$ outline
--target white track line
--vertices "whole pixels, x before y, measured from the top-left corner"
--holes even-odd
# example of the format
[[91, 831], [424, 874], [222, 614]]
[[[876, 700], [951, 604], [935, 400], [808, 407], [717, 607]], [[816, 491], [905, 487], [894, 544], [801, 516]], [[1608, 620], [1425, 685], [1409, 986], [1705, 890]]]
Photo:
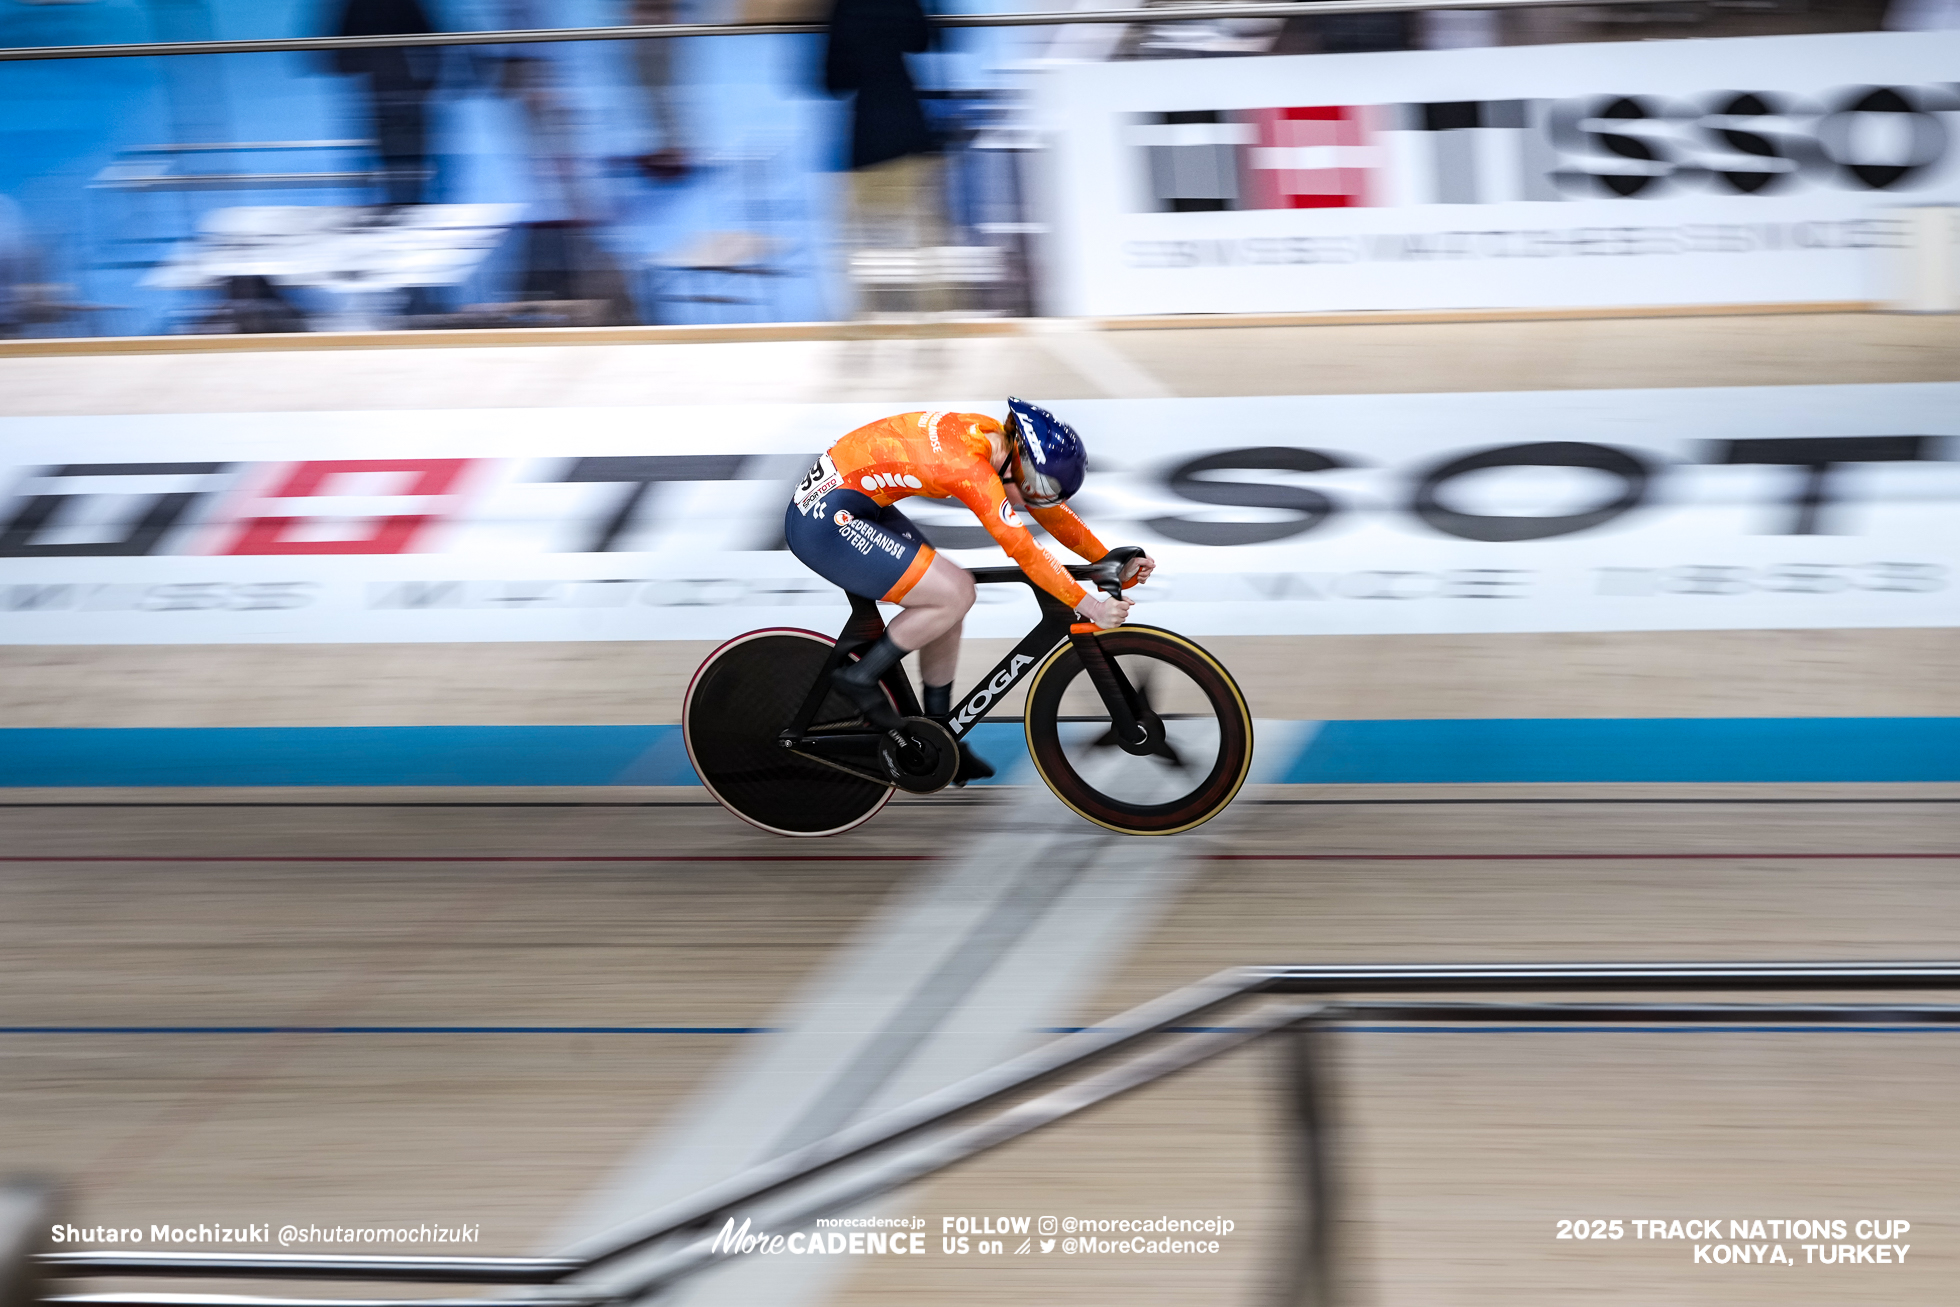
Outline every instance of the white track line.
[[[1122, 837], [1092, 828], [1063, 809], [1043, 787], [1030, 784], [986, 820], [997, 833], [978, 837], [954, 863], [914, 880], [823, 968], [775, 1024], [783, 1033], [754, 1037], [675, 1123], [648, 1141], [558, 1234], [561, 1242], [586, 1237], [704, 1187], [764, 1158], [981, 1070], [1049, 1037], [1044, 1029], [1083, 1020], [1082, 1004], [1178, 890], [1190, 866], [1181, 841]], [[717, 1269], [661, 1302], [806, 1307], [821, 1301], [853, 1268], [848, 1259], [769, 1258]]]
[[1167, 398], [1176, 395], [1166, 384], [1112, 344], [1103, 333], [1089, 326], [1066, 320], [1030, 321], [1027, 334], [1067, 367], [1112, 398]]

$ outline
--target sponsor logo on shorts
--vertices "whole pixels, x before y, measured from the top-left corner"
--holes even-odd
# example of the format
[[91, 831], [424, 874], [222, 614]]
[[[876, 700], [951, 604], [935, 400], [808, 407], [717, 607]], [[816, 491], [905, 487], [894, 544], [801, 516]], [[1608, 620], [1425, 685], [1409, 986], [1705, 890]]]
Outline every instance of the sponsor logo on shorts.
[[1018, 528], [1023, 526], [1010, 501], [1003, 498], [998, 507], [998, 514], [1002, 522], [1008, 526]]
[[840, 536], [862, 555], [868, 555], [874, 547], [898, 559], [905, 558], [906, 546], [872, 523], [856, 518], [845, 512], [840, 511], [836, 518]]

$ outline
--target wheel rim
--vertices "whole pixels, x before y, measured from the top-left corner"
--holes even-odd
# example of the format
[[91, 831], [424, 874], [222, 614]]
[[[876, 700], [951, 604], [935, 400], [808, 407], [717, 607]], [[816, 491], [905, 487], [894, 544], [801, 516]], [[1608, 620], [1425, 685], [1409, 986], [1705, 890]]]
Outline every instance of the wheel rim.
[[695, 771], [714, 798], [745, 821], [771, 832], [795, 836], [821, 836], [847, 830], [874, 815], [891, 797], [891, 787], [867, 781], [790, 752], [778, 743], [778, 734], [790, 721], [829, 655], [832, 641], [811, 631], [774, 630], [748, 633], [715, 651], [702, 665], [688, 691], [683, 714], [684, 739]]
[[1123, 631], [1099, 637], [1105, 651], [1162, 720], [1162, 750], [1138, 756], [1119, 747], [1109, 714], [1073, 647], [1059, 650], [1030, 694], [1028, 720], [1029, 748], [1044, 779], [1078, 813], [1107, 827], [1139, 833], [1173, 833], [1201, 823], [1224, 807], [1242, 785], [1250, 754], [1250, 726], [1241, 696], [1222, 669], [1196, 646], [1161, 632]]

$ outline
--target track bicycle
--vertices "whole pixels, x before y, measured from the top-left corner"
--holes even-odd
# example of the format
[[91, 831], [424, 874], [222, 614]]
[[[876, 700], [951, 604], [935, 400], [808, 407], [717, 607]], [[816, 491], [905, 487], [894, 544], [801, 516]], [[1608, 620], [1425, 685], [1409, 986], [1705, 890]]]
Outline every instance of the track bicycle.
[[[901, 663], [881, 678], [893, 712], [881, 724], [870, 721], [828, 684], [832, 671], [879, 639], [885, 627], [874, 601], [851, 594], [851, 616], [836, 639], [798, 628], [769, 628], [740, 635], [710, 653], [691, 681], [683, 704], [683, 734], [690, 761], [711, 795], [736, 816], [761, 829], [788, 836], [820, 836], [848, 831], [875, 816], [898, 790], [924, 794], [950, 785], [958, 764], [958, 743], [1030, 673], [1023, 723], [1029, 754], [1041, 779], [1072, 811], [1109, 830], [1142, 835], [1175, 834], [1207, 821], [1228, 806], [1245, 781], [1252, 755], [1252, 722], [1243, 695], [1225, 667], [1197, 644], [1165, 629], [1133, 624], [1099, 631], [1012, 566], [971, 569], [976, 584], [1026, 583], [1041, 606], [1037, 626], [960, 700], [945, 725], [924, 715]], [[1144, 551], [1125, 546], [1095, 564], [1069, 566], [1068, 573], [1118, 597], [1123, 567]]]

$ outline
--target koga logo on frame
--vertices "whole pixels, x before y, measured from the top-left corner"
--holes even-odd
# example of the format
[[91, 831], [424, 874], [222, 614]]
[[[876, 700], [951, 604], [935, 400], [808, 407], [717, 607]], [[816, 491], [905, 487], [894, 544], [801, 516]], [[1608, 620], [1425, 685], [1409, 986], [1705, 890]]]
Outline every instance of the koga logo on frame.
[[1012, 686], [1018, 679], [1022, 671], [1033, 663], [1034, 659], [1017, 653], [1012, 658], [1007, 668], [1002, 670], [964, 703], [954, 722], [961, 727], [968, 725], [987, 709], [994, 699]]

